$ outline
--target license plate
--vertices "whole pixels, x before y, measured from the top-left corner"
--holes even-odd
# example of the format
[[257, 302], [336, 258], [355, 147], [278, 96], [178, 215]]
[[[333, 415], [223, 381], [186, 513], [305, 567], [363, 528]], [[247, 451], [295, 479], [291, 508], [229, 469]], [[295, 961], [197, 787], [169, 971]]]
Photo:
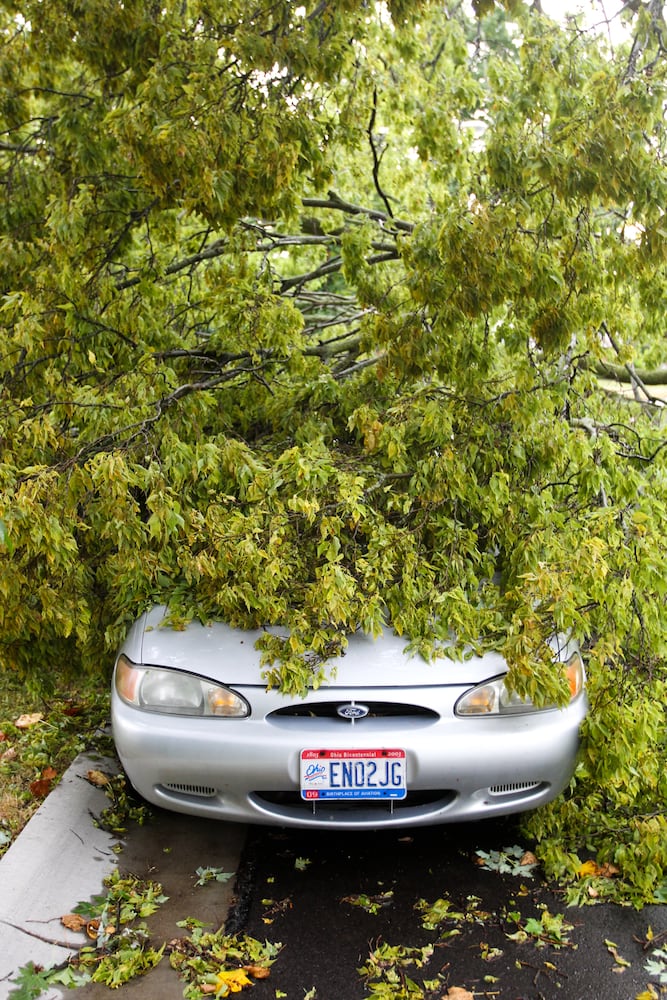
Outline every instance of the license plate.
[[300, 756], [301, 776], [301, 797], [306, 800], [343, 799], [404, 799], [407, 794], [406, 767], [406, 754], [403, 749], [350, 749], [342, 750], [320, 749], [303, 749]]

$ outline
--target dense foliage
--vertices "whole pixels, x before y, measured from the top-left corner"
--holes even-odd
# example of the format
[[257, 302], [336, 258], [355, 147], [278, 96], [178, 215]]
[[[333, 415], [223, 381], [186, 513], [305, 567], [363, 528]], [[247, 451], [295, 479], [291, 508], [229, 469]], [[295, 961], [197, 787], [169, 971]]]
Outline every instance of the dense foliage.
[[[106, 675], [113, 650], [138, 612], [155, 600], [170, 604], [174, 621], [216, 615], [237, 623], [278, 622], [290, 627], [289, 640], [266, 639], [267, 679], [292, 690], [304, 687], [356, 627], [376, 634], [389, 622], [427, 656], [439, 638], [503, 649], [517, 690], [543, 700], [564, 697], [544, 641], [556, 629], [569, 629], [587, 646], [591, 710], [575, 789], [530, 822], [550, 871], [573, 876], [587, 847], [619, 868], [622, 890], [637, 901], [667, 892], [665, 716], [665, 519], [667, 488], [662, 411], [643, 369], [661, 370], [666, 283], [665, 26], [659, 3], [632, 3], [611, 24], [553, 23], [533, 4], [429, 2], [186, 0], [1, 0], [0, 75], [0, 657], [2, 668], [45, 682], [64, 662]], [[622, 373], [633, 389], [631, 400], [600, 390], [598, 372]]]

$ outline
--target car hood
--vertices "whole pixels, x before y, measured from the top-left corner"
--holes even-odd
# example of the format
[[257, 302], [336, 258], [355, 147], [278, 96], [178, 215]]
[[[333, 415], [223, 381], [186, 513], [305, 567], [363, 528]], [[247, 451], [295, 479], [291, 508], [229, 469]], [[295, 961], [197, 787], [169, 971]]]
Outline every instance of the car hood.
[[[259, 651], [254, 646], [264, 630], [241, 630], [217, 621], [206, 625], [194, 621], [180, 631], [164, 624], [166, 608], [154, 607], [140, 618], [131, 629], [121, 651], [135, 663], [164, 666], [196, 673], [229, 685], [264, 685]], [[326, 667], [327, 679], [322, 687], [337, 687], [453, 685], [471, 685], [506, 672], [507, 667], [502, 655], [492, 651], [458, 660], [442, 657], [429, 661], [407, 651], [408, 640], [387, 628], [377, 639], [359, 632], [350, 635], [345, 653], [328, 661]], [[273, 626], [271, 632], [280, 634], [285, 631]]]

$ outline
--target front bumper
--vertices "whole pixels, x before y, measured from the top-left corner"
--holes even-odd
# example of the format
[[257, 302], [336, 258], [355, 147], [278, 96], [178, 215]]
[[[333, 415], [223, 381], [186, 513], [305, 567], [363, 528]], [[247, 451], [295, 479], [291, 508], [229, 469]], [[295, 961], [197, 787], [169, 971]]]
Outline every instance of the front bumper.
[[[112, 727], [118, 754], [133, 787], [149, 802], [181, 813], [241, 822], [287, 826], [353, 829], [426, 825], [469, 820], [524, 811], [551, 801], [568, 785], [576, 763], [580, 727], [588, 707], [582, 694], [565, 709], [505, 717], [457, 718], [453, 706], [467, 688], [455, 685], [424, 688], [373, 690], [372, 699], [389, 703], [423, 704], [432, 713], [427, 717], [368, 718], [354, 724], [338, 718], [276, 716], [276, 710], [285, 706], [284, 696], [261, 688], [236, 688], [252, 705], [252, 717], [245, 719], [189, 718], [148, 713], [126, 705], [112, 692]], [[407, 752], [408, 798], [397, 802], [307, 802], [300, 799], [299, 758], [303, 748], [349, 749], [360, 748], [400, 747]], [[365, 700], [370, 692], [351, 688], [323, 688], [309, 695], [309, 702]]]

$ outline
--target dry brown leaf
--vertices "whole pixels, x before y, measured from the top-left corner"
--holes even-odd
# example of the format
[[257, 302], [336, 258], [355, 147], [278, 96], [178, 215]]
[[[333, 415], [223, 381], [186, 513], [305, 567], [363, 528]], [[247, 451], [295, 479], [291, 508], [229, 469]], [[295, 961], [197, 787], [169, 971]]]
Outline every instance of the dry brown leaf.
[[110, 782], [110, 777], [99, 770], [89, 770], [87, 773], [87, 780], [92, 784], [98, 787], [102, 787], [108, 785]]
[[8, 736], [4, 731], [0, 731], [0, 742], [4, 742], [9, 740]]
[[242, 968], [246, 973], [256, 979], [265, 979], [270, 977], [270, 969], [263, 966], [251, 965], [247, 965]]
[[15, 759], [17, 755], [17, 751], [15, 747], [9, 747], [2, 755], [0, 759], [4, 761], [9, 761]]
[[43, 720], [43, 713], [22, 714], [15, 722], [14, 724], [17, 728], [26, 729], [31, 727]]
[[51, 766], [47, 766], [42, 770], [41, 777], [44, 780], [52, 780], [57, 777], [58, 772]]
[[530, 851], [526, 851], [523, 855], [520, 860], [520, 866], [533, 865], [538, 865], [538, 860], [534, 854]]
[[52, 779], [45, 779], [38, 779], [30, 783], [29, 787], [32, 794], [35, 798], [43, 798], [47, 796], [51, 790], [52, 783]]
[[474, 1000], [474, 994], [466, 989], [464, 988], [454, 986], [449, 988], [446, 996], [447, 1000]]
[[217, 985], [210, 983], [205, 983], [203, 984], [199, 984], [198, 988], [202, 994], [215, 994], [217, 991]]
[[85, 923], [85, 928], [86, 934], [90, 940], [97, 940], [101, 931], [107, 939], [116, 933], [116, 927], [112, 924], [108, 924], [102, 927], [101, 922], [97, 917]]
[[67, 914], [61, 917], [61, 923], [67, 928], [75, 932], [78, 932], [84, 929], [86, 925], [86, 920], [80, 914]]

